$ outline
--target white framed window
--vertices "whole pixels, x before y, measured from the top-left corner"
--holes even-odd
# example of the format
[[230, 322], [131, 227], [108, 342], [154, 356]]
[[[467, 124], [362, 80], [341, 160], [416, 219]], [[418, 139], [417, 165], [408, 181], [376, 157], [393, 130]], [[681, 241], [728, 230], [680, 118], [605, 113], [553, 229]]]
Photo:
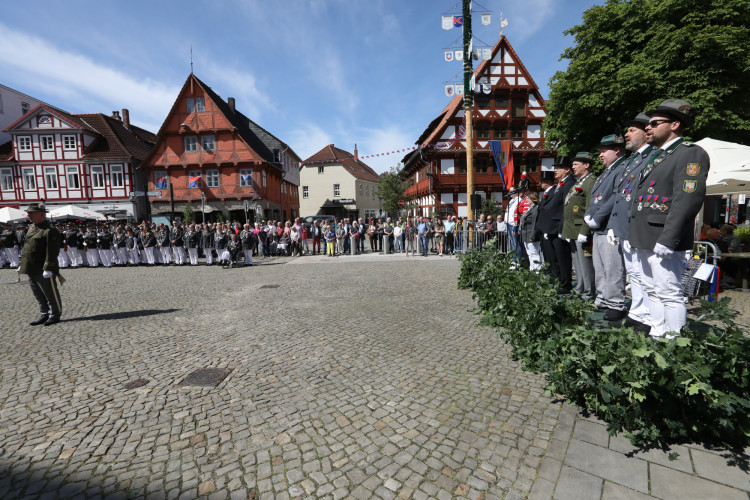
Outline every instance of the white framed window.
[[154, 171], [154, 185], [155, 189], [167, 189], [169, 180], [169, 178], [166, 171]]
[[324, 174], [324, 166], [318, 166], [318, 174]]
[[110, 165], [110, 180], [112, 188], [120, 188], [124, 187], [124, 182], [123, 165]]
[[11, 168], [4, 168], [0, 170], [0, 189], [3, 191], [13, 191], [13, 177]]
[[29, 103], [25, 102], [22, 102], [21, 104], [21, 108], [22, 114], [25, 114], [29, 111], [30, 107]]
[[198, 138], [194, 136], [188, 136], [184, 138], [184, 152], [198, 152]]
[[105, 184], [104, 179], [104, 167], [101, 165], [94, 165], [90, 167], [91, 177], [92, 182], [91, 183], [92, 188], [99, 189], [104, 188]]
[[67, 185], [68, 189], [80, 189], [80, 184], [79, 171], [77, 166], [67, 166], [66, 170], [67, 176]]
[[211, 170], [206, 170], [206, 186], [210, 188], [215, 188], [219, 187], [220, 183], [219, 170], [215, 169]]
[[362, 196], [363, 194], [363, 186], [361, 183], [359, 186], [359, 195]]
[[273, 160], [275, 163], [279, 163], [281, 162], [280, 151], [279, 149], [273, 149]]
[[72, 135], [64, 135], [63, 138], [63, 149], [66, 150], [75, 150], [76, 148], [76, 137]]
[[33, 167], [24, 167], [22, 170], [22, 174], [24, 190], [29, 191], [36, 191], [36, 179], [34, 169]]
[[308, 199], [309, 197], [309, 187], [307, 186], [303, 186], [303, 197], [304, 199]]
[[340, 195], [340, 184], [334, 184], [333, 187], [333, 196], [335, 197], [339, 197]]
[[205, 99], [203, 98], [195, 98], [195, 110], [199, 112], [204, 112], [205, 110]]
[[369, 196], [369, 185], [366, 185], [365, 188], [365, 195], [366, 197]]
[[207, 135], [209, 136], [202, 136], [201, 139], [201, 145], [203, 150], [208, 151], [215, 151], [216, 148], [215, 143], [215, 136], [211, 135]]
[[46, 136], [40, 136], [40, 140], [41, 148], [42, 151], [50, 151], [54, 150], [54, 136], [48, 136], [44, 135]]
[[202, 175], [202, 171], [190, 171], [188, 175], [188, 188], [201, 188], [203, 184]]
[[373, 201], [376, 197], [376, 191], [374, 187], [373, 188], [371, 191], [372, 195], [372, 196]]
[[21, 152], [25, 152], [32, 151], [32, 141], [30, 136], [22, 136], [17, 138], [18, 150]]
[[240, 187], [252, 187], [253, 183], [253, 169], [240, 169]]
[[264, 171], [262, 173], [262, 187], [265, 188], [267, 187], [267, 173], [268, 172]]
[[45, 185], [46, 189], [51, 190], [58, 190], [57, 169], [55, 166], [44, 167], [45, 177]]
[[194, 112], [195, 108], [195, 102], [193, 98], [187, 98], [186, 101], [186, 110], [189, 114], [190, 113]]

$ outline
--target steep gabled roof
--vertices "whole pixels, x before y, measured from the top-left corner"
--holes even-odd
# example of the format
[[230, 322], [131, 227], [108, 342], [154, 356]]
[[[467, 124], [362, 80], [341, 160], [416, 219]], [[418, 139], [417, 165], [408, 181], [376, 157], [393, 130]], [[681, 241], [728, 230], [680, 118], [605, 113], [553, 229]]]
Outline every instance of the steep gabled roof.
[[96, 130], [91, 127], [75, 115], [51, 106], [44, 104], [40, 104], [35, 107], [19, 118], [3, 130], [5, 132], [9, 132], [19, 124], [27, 120], [36, 114], [41, 110], [43, 110], [57, 117], [61, 120], [69, 123], [72, 127], [77, 128], [91, 132], [96, 133]]
[[143, 160], [149, 155], [157, 140], [155, 135], [143, 129], [131, 126], [132, 130], [128, 130], [120, 120], [98, 113], [96, 114], [80, 114], [76, 116], [96, 131], [99, 136], [84, 153], [85, 159], [103, 159], [132, 158]]
[[377, 182], [379, 178], [378, 174], [370, 167], [352, 154], [346, 151], [336, 147], [332, 144], [329, 144], [313, 155], [304, 161], [304, 164], [329, 163], [338, 163], [355, 177], [364, 180]]

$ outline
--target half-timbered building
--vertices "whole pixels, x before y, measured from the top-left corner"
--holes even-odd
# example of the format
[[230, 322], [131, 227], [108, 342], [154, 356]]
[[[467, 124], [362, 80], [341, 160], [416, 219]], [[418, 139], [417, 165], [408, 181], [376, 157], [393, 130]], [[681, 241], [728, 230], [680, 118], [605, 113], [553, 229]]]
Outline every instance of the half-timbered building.
[[11, 136], [11, 141], [3, 145], [0, 151], [0, 206], [23, 208], [31, 202], [46, 202], [49, 208], [62, 205], [73, 204], [99, 212], [115, 218], [137, 218], [141, 215], [130, 198], [131, 192], [137, 188], [136, 168], [150, 152], [155, 142], [155, 134], [130, 124], [128, 109], [114, 112], [112, 117], [102, 114], [71, 114], [44, 104], [37, 106], [3, 130]]
[[[491, 58], [480, 62], [474, 73], [477, 89], [473, 111], [473, 155], [475, 192], [500, 203], [504, 188], [489, 144], [490, 140], [507, 141], [511, 147], [516, 181], [524, 171], [533, 185], [539, 181], [541, 169], [553, 169], [554, 154], [545, 149], [545, 137], [541, 126], [545, 116], [545, 103], [535, 82], [506, 38], [502, 35], [492, 50]], [[467, 200], [465, 118], [462, 95], [455, 94], [450, 102], [428, 126], [416, 142], [419, 147], [403, 158], [402, 177], [410, 183], [405, 193], [417, 208], [410, 209], [410, 215], [434, 213], [444, 216], [453, 215], [466, 216], [468, 212]]]
[[176, 214], [181, 216], [186, 205], [190, 206], [196, 220], [213, 220], [220, 214], [226, 219], [245, 221], [246, 215], [250, 221], [266, 218], [281, 220], [299, 216], [299, 157], [289, 146], [236, 109], [234, 98], [230, 97], [226, 101], [192, 73], [188, 77], [158, 133], [156, 146], [148, 159], [142, 166], [148, 179], [149, 192], [158, 193], [150, 199], [153, 214], [170, 214], [173, 199]]

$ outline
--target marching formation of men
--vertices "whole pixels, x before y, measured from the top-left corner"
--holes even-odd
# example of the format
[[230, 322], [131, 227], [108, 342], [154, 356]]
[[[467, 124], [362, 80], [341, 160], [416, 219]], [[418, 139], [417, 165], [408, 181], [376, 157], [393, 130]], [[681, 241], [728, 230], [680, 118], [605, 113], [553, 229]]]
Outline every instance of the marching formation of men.
[[[543, 172], [541, 182], [543, 192], [534, 216], [534, 231], [539, 234], [543, 258], [559, 284], [558, 293], [564, 295], [574, 292], [584, 299], [591, 299], [612, 325], [623, 324], [656, 337], [674, 337], [686, 323], [686, 307], [680, 283], [687, 252], [693, 250], [695, 219], [705, 198], [709, 159], [703, 148], [682, 139], [683, 132], [695, 122], [695, 108], [686, 101], [667, 99], [654, 110], [639, 114], [628, 123], [624, 137], [609, 135], [601, 138], [599, 157], [606, 169], [596, 178], [592, 173], [594, 158], [590, 152], [579, 152], [573, 158], [562, 156], [555, 159], [554, 172]], [[522, 202], [528, 195], [528, 185], [523, 184], [512, 193], [522, 200], [515, 202], [522, 220], [528, 214]], [[629, 279], [632, 299], [630, 308], [626, 309], [626, 274]], [[576, 275], [576, 288], [572, 287], [572, 270]]]

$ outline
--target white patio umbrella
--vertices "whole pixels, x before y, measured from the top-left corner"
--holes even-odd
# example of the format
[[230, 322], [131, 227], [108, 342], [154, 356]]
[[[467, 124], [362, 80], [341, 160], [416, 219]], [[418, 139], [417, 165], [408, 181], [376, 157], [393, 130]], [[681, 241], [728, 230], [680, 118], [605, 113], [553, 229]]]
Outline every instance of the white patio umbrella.
[[0, 222], [5, 223], [11, 222], [12, 223], [25, 221], [28, 214], [24, 211], [10, 207], [4, 207], [0, 209]]
[[57, 207], [50, 211], [48, 215], [50, 219], [85, 219], [104, 220], [107, 218], [98, 212], [80, 207], [75, 205], [64, 205], [66, 206]]
[[707, 180], [707, 195], [750, 194], [750, 146], [707, 138], [695, 142], [708, 153], [711, 164]]

